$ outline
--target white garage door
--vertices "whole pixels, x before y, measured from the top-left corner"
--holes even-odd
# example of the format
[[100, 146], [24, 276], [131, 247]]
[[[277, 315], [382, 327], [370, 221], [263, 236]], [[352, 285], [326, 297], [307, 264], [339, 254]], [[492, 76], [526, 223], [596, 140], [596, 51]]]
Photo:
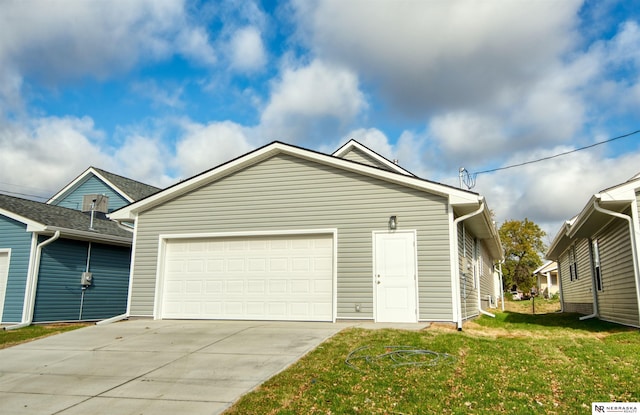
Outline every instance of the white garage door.
[[333, 321], [333, 235], [288, 235], [283, 236], [173, 240], [166, 242], [163, 297], [161, 314], [162, 318], [325, 321]]

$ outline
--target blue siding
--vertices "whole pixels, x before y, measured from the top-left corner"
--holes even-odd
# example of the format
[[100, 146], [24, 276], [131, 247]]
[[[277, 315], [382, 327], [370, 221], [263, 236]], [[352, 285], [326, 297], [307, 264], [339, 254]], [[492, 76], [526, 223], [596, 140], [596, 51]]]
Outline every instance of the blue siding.
[[26, 231], [26, 225], [4, 216], [0, 215], [0, 248], [11, 248], [11, 252], [6, 293], [4, 304], [0, 304], [3, 308], [2, 323], [16, 323], [21, 321], [22, 316], [31, 245], [31, 240], [32, 234]]
[[127, 304], [128, 294], [131, 249], [127, 247], [121, 247], [92, 243], [90, 269], [93, 276], [93, 284], [88, 289], [85, 294], [83, 313], [83, 319], [91, 320], [107, 318], [125, 313]]
[[78, 210], [82, 210], [83, 196], [89, 194], [104, 194], [109, 197], [108, 211], [111, 212], [129, 204], [129, 202], [104, 182], [95, 176], [91, 175], [81, 183], [76, 186], [60, 198], [53, 201], [50, 203], [59, 206]]
[[[84, 299], [82, 298], [81, 273], [85, 271], [89, 242], [61, 239], [43, 248], [34, 313], [34, 322], [67, 321], [102, 319], [125, 313], [126, 309], [130, 256], [130, 248], [105, 245], [93, 243], [91, 249], [90, 270], [93, 274], [93, 283], [84, 293]], [[82, 316], [80, 314], [82, 302]]]

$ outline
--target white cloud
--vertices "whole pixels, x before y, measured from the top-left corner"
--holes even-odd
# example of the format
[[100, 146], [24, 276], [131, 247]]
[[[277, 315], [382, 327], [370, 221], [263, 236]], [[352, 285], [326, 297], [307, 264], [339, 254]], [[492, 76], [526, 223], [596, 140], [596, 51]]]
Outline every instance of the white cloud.
[[255, 27], [245, 27], [236, 31], [232, 37], [228, 46], [230, 55], [231, 65], [235, 68], [240, 70], [249, 72], [261, 69], [266, 64], [266, 53], [259, 30]]
[[521, 88], [523, 84], [539, 77], [577, 41], [573, 29], [581, 2], [577, 0], [558, 3], [462, 0], [447, 2], [372, 2], [331, 0], [316, 2], [300, 1], [293, 2], [300, 38], [323, 60], [338, 62], [352, 68], [377, 84], [388, 99], [406, 112], [420, 114], [427, 110], [485, 105], [498, 99], [505, 90]]
[[134, 82], [131, 87], [131, 90], [136, 94], [147, 98], [156, 106], [164, 106], [172, 108], [181, 108], [185, 106], [183, 98], [184, 87], [180, 86], [160, 86], [153, 78], [145, 81]]
[[[580, 212], [592, 194], [625, 181], [640, 171], [640, 152], [627, 153], [617, 157], [609, 157], [595, 149], [571, 154], [546, 161], [516, 168], [477, 176], [477, 187], [472, 190], [478, 191], [487, 197], [488, 202], [500, 222], [510, 219], [522, 219], [527, 217], [541, 224], [552, 240], [563, 221], [568, 220]], [[547, 151], [541, 151], [525, 156], [521, 155], [508, 161], [508, 165], [561, 153], [573, 149], [568, 147], [557, 147]]]
[[349, 133], [347, 138], [356, 140], [365, 146], [381, 155], [389, 160], [393, 160], [395, 153], [386, 135], [381, 131], [375, 128], [370, 128], [366, 129], [362, 128], [353, 131]]
[[156, 138], [141, 135], [135, 134], [127, 136], [123, 144], [119, 146], [114, 155], [116, 165], [114, 173], [120, 174], [139, 181], [162, 188], [175, 183], [176, 179], [167, 174], [167, 161], [171, 159], [170, 151], [162, 141]]
[[0, 8], [0, 26], [3, 34], [0, 38], [0, 60], [5, 68], [15, 76], [26, 77], [46, 85], [56, 85], [60, 81], [67, 81], [86, 76], [102, 79], [124, 72], [141, 62], [165, 59], [175, 53], [180, 54], [200, 64], [210, 65], [215, 62], [215, 55], [203, 27], [189, 25], [183, 1], [156, 1], [150, 0], [132, 1], [116, 0], [108, 2], [88, 2], [80, 0], [56, 1], [41, 0], [28, 2], [3, 2]]
[[[113, 159], [101, 151], [97, 144], [102, 138], [102, 133], [94, 129], [93, 121], [89, 118], [59, 117], [46, 117], [32, 120], [28, 127], [4, 120], [0, 121], [0, 175], [4, 182], [15, 186], [5, 190], [20, 192], [22, 187], [34, 186], [38, 188], [36, 195], [43, 196], [50, 196], [60, 188], [91, 165], [100, 165], [107, 169], [113, 165]], [[33, 190], [26, 192], [33, 195]]]
[[176, 154], [174, 163], [183, 179], [210, 169], [250, 151], [252, 147], [249, 143], [246, 129], [234, 122], [226, 121], [224, 122], [214, 122], [206, 125], [190, 122], [185, 123], [183, 127], [185, 132], [176, 145]]
[[174, 45], [179, 52], [186, 57], [206, 66], [212, 66], [218, 61], [214, 50], [210, 43], [208, 36], [204, 28], [200, 27], [187, 27], [189, 26], [181, 28]]
[[363, 94], [359, 89], [357, 74], [338, 66], [330, 65], [316, 59], [308, 65], [301, 68], [285, 67], [279, 80], [273, 82], [270, 100], [262, 112], [260, 127], [268, 139], [281, 139], [294, 142], [307, 142], [313, 138], [322, 137], [325, 125], [333, 125], [330, 130], [333, 134], [342, 127], [348, 126], [367, 105]]

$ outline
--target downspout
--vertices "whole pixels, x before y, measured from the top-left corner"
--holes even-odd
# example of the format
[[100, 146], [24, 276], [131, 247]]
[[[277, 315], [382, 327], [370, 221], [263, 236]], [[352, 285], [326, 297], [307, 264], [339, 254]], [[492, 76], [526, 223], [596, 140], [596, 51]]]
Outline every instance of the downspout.
[[134, 228], [129, 228], [123, 225], [118, 221], [115, 222], [119, 225], [118, 226], [129, 231], [133, 232], [132, 250], [132, 254], [130, 262], [129, 284], [128, 291], [127, 308], [124, 314], [118, 315], [113, 317], [98, 321], [94, 324], [99, 325], [104, 325], [128, 319], [130, 316], [130, 311], [131, 295], [133, 279], [133, 270], [134, 256], [135, 254], [134, 249], [137, 232], [137, 218], [134, 222]]
[[[630, 216], [603, 208], [598, 203], [598, 199], [595, 199], [593, 203], [594, 209], [599, 212], [612, 216], [626, 220], [628, 224], [631, 242], [633, 263], [637, 302], [637, 303], [640, 308], [640, 287], [638, 283], [638, 255], [635, 237], [635, 232], [632, 219]], [[593, 287], [594, 307], [594, 313], [587, 316], [580, 317], [580, 321], [598, 316], [596, 287], [592, 280]]]
[[42, 248], [58, 239], [61, 231], [57, 230], [52, 237], [38, 244], [36, 248], [35, 258], [33, 270], [25, 295], [25, 300], [27, 303], [26, 311], [23, 315], [21, 323], [14, 325], [5, 327], [5, 330], [12, 330], [26, 327], [32, 324], [35, 304], [35, 299], [40, 265], [40, 261]]
[[[462, 216], [453, 220], [453, 226], [455, 230], [456, 239], [452, 243], [454, 247], [455, 256], [456, 262], [456, 266], [454, 272], [455, 278], [455, 282], [456, 294], [459, 298], [461, 293], [460, 290], [460, 277], [458, 243], [458, 229], [457, 225], [461, 222], [467, 219], [477, 215], [483, 212], [485, 205], [483, 200], [481, 200], [481, 205], [477, 210], [470, 213]], [[462, 308], [460, 300], [458, 303], [458, 321], [456, 322], [458, 331], [462, 331]], [[463, 240], [463, 245], [465, 242]]]

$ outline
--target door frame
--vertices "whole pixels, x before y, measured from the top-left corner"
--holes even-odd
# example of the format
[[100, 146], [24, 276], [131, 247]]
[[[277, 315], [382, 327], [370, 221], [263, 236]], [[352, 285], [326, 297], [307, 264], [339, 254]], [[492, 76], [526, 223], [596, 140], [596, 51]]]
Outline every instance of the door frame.
[[419, 278], [418, 267], [417, 230], [413, 229], [411, 230], [388, 230], [372, 231], [372, 274], [371, 276], [372, 280], [373, 302], [373, 315], [374, 321], [378, 321], [377, 310], [377, 295], [376, 272], [377, 265], [376, 258], [376, 239], [378, 235], [388, 235], [401, 233], [406, 234], [412, 234], [414, 243], [413, 250], [413, 257], [415, 274], [414, 287], [415, 303], [416, 307], [415, 316], [415, 322], [420, 321], [419, 284], [418, 285]]

